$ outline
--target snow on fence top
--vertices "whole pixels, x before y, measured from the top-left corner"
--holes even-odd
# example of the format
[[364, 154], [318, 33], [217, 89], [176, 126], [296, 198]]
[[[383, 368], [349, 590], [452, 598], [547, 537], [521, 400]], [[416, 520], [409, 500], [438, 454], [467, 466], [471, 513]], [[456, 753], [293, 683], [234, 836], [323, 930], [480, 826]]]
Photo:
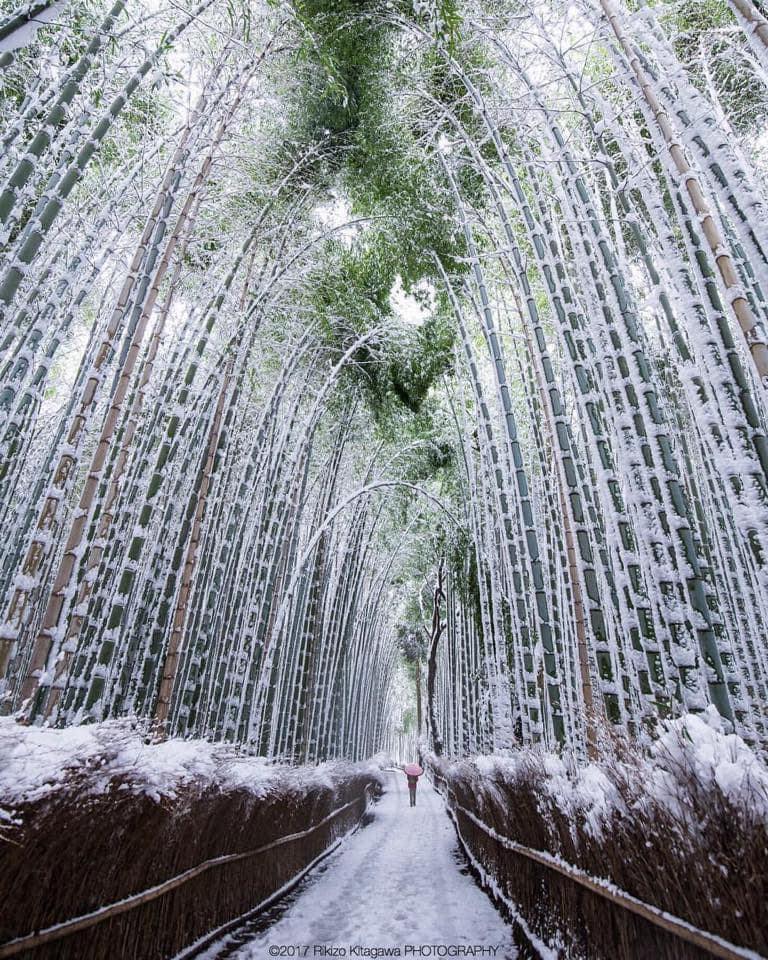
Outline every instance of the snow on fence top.
[[728, 800], [734, 810], [752, 818], [768, 820], [768, 767], [739, 735], [725, 733], [720, 715], [711, 705], [703, 714], [689, 714], [663, 724], [661, 735], [652, 743], [646, 756], [607, 755], [596, 762], [581, 766], [567, 763], [567, 757], [528, 747], [508, 755], [477, 756], [452, 766], [446, 772], [449, 778], [482, 777], [484, 790], [493, 791], [495, 781], [505, 784], [534, 776], [543, 792], [565, 816], [582, 818], [589, 833], [598, 838], [614, 811], [624, 807], [625, 801], [617, 784], [628, 778], [641, 786], [647, 801], [658, 801], [678, 818], [685, 819], [686, 800], [692, 784], [706, 790], [716, 789]]
[[87, 793], [103, 792], [113, 780], [122, 779], [126, 790], [145, 794], [157, 801], [164, 797], [173, 798], [181, 787], [192, 783], [227, 790], [243, 789], [262, 797], [279, 784], [281, 788], [336, 787], [350, 775], [362, 773], [381, 777], [381, 771], [374, 762], [352, 764], [339, 761], [303, 766], [271, 763], [266, 758], [245, 755], [229, 746], [200, 740], [171, 739], [156, 743], [146, 743], [146, 732], [129, 720], [110, 720], [95, 724], [61, 729], [22, 726], [9, 718], [0, 718], [0, 820], [9, 818], [7, 807], [40, 799], [53, 792], [69, 778], [80, 773], [88, 773]]

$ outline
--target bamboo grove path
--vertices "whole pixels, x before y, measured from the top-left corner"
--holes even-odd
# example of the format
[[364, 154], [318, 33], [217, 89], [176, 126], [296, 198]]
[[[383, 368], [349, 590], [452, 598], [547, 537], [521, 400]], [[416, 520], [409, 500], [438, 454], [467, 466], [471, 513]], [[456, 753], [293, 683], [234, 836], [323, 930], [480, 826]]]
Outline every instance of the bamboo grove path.
[[517, 957], [512, 928], [506, 923], [490, 901], [461, 866], [455, 832], [439, 794], [423, 778], [418, 789], [416, 808], [411, 808], [403, 774], [390, 771], [383, 796], [375, 808], [375, 818], [369, 826], [353, 835], [328, 859], [326, 868], [314, 875], [281, 918], [233, 951], [233, 941], [243, 942], [237, 932], [211, 946], [201, 957], [211, 960], [224, 955], [242, 960], [266, 960], [276, 947], [302, 948], [292, 956], [320, 957], [324, 948], [344, 948], [350, 958], [350, 947], [399, 947], [405, 956], [405, 946], [438, 945], [486, 947], [476, 954], [498, 960]]

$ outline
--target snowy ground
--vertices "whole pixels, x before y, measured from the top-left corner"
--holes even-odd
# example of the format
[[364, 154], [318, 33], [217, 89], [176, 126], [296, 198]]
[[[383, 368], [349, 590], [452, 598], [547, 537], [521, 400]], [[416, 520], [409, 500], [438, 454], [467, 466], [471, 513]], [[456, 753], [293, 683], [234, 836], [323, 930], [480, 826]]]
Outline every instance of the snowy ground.
[[384, 795], [375, 807], [375, 821], [345, 841], [329, 859], [327, 868], [307, 885], [281, 919], [232, 954], [230, 938], [204, 952], [205, 960], [213, 960], [222, 953], [240, 960], [266, 960], [267, 956], [323, 957], [385, 956], [375, 948], [400, 948], [389, 955], [418, 958], [474, 956], [501, 960], [517, 956], [511, 929], [470, 876], [461, 871], [455, 834], [441, 799], [424, 778], [419, 784], [416, 808], [410, 808], [404, 775], [389, 772]]

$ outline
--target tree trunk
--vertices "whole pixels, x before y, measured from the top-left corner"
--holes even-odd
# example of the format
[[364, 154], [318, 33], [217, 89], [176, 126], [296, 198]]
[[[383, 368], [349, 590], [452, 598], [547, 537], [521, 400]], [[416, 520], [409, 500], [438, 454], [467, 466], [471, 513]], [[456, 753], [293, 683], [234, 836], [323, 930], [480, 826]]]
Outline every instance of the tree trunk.
[[434, 602], [427, 670], [427, 695], [428, 719], [433, 751], [439, 757], [443, 752], [443, 742], [438, 730], [436, 714], [435, 691], [438, 644], [445, 626], [441, 619], [440, 604], [445, 600], [444, 585], [444, 565], [441, 559], [438, 569], [438, 579], [434, 594]]
[[416, 671], [415, 683], [416, 691], [416, 720], [417, 738], [421, 736], [422, 730], [422, 701], [421, 678], [421, 659], [417, 658], [415, 663]]

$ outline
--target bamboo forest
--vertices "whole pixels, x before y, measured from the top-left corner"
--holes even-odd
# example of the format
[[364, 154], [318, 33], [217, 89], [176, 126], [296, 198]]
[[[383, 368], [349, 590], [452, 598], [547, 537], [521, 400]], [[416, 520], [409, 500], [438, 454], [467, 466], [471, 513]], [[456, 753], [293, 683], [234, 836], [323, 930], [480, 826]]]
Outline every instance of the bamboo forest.
[[768, 6], [753, 0], [0, 0], [0, 958], [296, 957], [758, 958], [768, 953]]

